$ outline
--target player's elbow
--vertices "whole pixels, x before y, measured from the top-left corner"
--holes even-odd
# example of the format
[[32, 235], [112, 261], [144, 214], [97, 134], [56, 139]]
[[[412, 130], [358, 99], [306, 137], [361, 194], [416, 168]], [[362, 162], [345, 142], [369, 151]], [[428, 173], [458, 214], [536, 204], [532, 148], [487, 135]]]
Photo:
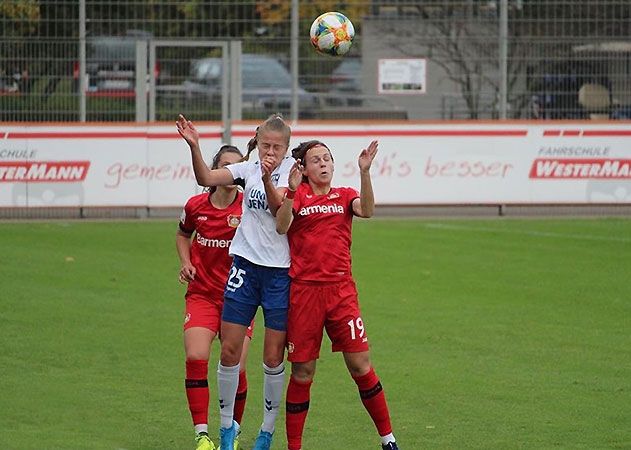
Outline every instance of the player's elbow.
[[282, 235], [287, 233], [288, 229], [288, 226], [285, 224], [277, 223], [276, 229], [277, 233]]

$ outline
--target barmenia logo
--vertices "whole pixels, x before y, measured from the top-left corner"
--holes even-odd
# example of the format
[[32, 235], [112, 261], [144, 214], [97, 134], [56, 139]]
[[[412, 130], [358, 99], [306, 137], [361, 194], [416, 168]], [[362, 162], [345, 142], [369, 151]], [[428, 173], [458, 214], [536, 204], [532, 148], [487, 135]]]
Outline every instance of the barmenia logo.
[[610, 159], [601, 158], [597, 159], [535, 159], [531, 168], [529, 178], [540, 179], [631, 179], [631, 159]]
[[87, 174], [90, 165], [90, 161], [0, 161], [0, 182], [76, 182], [83, 181]]

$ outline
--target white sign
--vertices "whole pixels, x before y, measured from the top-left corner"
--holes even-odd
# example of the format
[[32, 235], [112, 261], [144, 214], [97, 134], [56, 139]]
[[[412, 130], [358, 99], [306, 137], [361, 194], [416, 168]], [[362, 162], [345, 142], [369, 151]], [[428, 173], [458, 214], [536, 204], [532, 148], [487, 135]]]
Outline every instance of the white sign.
[[424, 94], [426, 91], [426, 59], [380, 59], [378, 63], [378, 93], [383, 94]]
[[[320, 139], [331, 148], [335, 161], [334, 185], [359, 188], [358, 154], [374, 139], [379, 139], [379, 149], [371, 170], [376, 202], [383, 205], [542, 204], [587, 204], [610, 203], [631, 204], [631, 126], [625, 123], [551, 122], [476, 123], [454, 124], [332, 124], [302, 123], [292, 126], [291, 147], [310, 139]], [[0, 207], [75, 206], [97, 206], [182, 207], [187, 199], [200, 191], [193, 174], [189, 149], [172, 126], [10, 126], [0, 125]], [[221, 130], [219, 125], [199, 125], [205, 160], [210, 161], [221, 144]], [[256, 124], [234, 124], [233, 143], [243, 150], [254, 133]]]

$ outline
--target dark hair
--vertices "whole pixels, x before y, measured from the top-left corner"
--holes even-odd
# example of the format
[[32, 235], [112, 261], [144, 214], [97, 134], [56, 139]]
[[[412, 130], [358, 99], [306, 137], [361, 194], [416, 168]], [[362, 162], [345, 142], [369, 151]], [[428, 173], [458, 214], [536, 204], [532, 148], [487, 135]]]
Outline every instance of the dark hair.
[[243, 161], [247, 161], [251, 153], [256, 148], [258, 143], [257, 140], [260, 133], [268, 131], [281, 132], [287, 135], [287, 143], [288, 145], [291, 135], [291, 128], [286, 123], [280, 113], [276, 113], [269, 116], [260, 126], [256, 128], [255, 136], [248, 142], [246, 155], [242, 159]]
[[[328, 146], [322, 142], [318, 140], [309, 140], [311, 141], [302, 142], [296, 147], [291, 150], [292, 157], [296, 160], [300, 160], [302, 166], [305, 167], [305, 157], [308, 151], [313, 148], [317, 146], [321, 146], [326, 148], [329, 152], [332, 161], [334, 161], [332, 153]], [[308, 180], [306, 176], [303, 176], [302, 182], [307, 182]]]
[[[232, 145], [224, 144], [220, 148], [214, 156], [211, 165], [210, 169], [215, 169], [219, 168], [219, 163], [222, 155], [226, 153], [233, 153], [242, 156], [241, 151], [237, 147]], [[208, 192], [212, 193], [216, 191], [217, 187], [216, 186], [212, 186], [208, 188]]]

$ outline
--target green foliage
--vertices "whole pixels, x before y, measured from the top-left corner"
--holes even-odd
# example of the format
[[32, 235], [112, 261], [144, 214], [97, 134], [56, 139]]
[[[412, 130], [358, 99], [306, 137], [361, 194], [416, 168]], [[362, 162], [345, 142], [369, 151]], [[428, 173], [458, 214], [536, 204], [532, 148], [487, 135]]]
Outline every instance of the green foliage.
[[[631, 446], [631, 404], [627, 398], [631, 387], [631, 292], [627, 278], [631, 270], [631, 221], [622, 219], [564, 220], [371, 220], [354, 224], [354, 270], [374, 364], [388, 397], [395, 434], [403, 449], [624, 448]], [[181, 334], [184, 288], [177, 283], [178, 263], [174, 246], [176, 222], [168, 221], [2, 223], [0, 227], [0, 265], [3, 269], [0, 362], [0, 449], [156, 449], [193, 448], [192, 430], [183, 387], [184, 367]], [[305, 432], [304, 448], [378, 449], [378, 438], [339, 354], [333, 354], [325, 337]], [[262, 322], [258, 319], [248, 367], [249, 389], [242, 442], [249, 449], [261, 420], [261, 368]], [[218, 427], [214, 370], [218, 349], [215, 344], [210, 365], [211, 435]], [[283, 413], [278, 417], [275, 448], [285, 448]]]

